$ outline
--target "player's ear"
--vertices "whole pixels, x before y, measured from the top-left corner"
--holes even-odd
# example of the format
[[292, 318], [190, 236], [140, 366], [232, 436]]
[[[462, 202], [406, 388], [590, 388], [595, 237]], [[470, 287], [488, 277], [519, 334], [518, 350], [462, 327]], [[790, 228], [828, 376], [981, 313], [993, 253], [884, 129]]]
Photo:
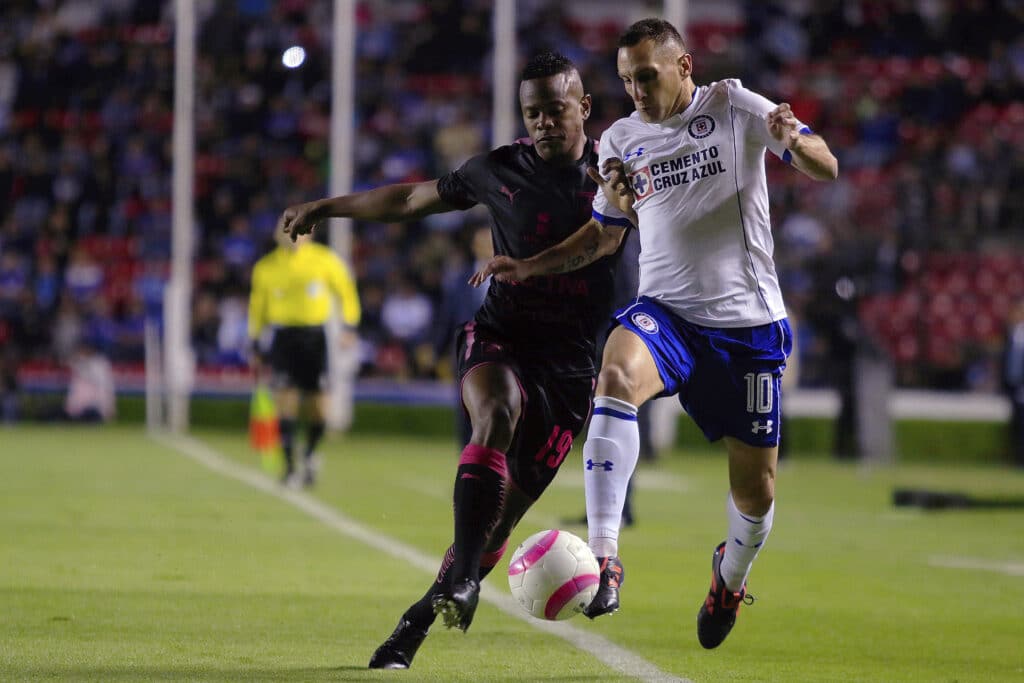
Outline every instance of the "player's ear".
[[680, 70], [681, 77], [685, 80], [687, 78], [692, 74], [692, 56], [688, 53], [684, 52], [679, 55], [677, 63]]
[[580, 106], [582, 118], [585, 122], [589, 118], [591, 111], [592, 103], [592, 99], [590, 94], [585, 94], [580, 101]]

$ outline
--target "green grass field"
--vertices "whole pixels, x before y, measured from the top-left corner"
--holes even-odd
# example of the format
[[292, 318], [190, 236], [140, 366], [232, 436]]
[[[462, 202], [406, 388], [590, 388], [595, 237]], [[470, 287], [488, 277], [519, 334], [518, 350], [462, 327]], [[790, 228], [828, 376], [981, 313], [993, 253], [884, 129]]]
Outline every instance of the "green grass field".
[[[451, 534], [450, 489], [457, 449], [449, 442], [407, 436], [330, 438], [316, 499], [386, 542], [401, 543], [433, 561], [407, 562], [346, 535], [281, 498], [217, 472], [132, 428], [90, 429], [28, 427], [0, 429], [0, 680], [193, 681], [634, 681], [547, 631], [483, 602], [467, 635], [435, 627], [409, 672], [366, 671], [367, 659], [407, 605], [421, 595]], [[719, 451], [670, 453], [640, 471], [636, 494], [638, 526], [624, 531], [621, 544], [627, 574], [621, 613], [592, 622], [580, 617], [568, 623], [576, 632], [603, 637], [671, 676], [694, 681], [1024, 681], [1024, 510], [925, 512], [892, 508], [892, 487], [906, 485], [993, 495], [1024, 496], [1024, 474], [991, 467], [922, 466], [869, 469], [796, 456], [780, 469], [775, 529], [751, 576], [750, 589], [759, 601], [743, 610], [732, 636], [716, 651], [702, 651], [695, 638], [695, 615], [707, 588], [711, 550], [724, 534], [725, 461]], [[577, 451], [547, 495], [525, 519], [512, 542], [584, 512]], [[197, 435], [206, 446], [255, 472], [259, 464], [240, 433], [206, 432]], [[502, 570], [490, 584], [507, 593]]]

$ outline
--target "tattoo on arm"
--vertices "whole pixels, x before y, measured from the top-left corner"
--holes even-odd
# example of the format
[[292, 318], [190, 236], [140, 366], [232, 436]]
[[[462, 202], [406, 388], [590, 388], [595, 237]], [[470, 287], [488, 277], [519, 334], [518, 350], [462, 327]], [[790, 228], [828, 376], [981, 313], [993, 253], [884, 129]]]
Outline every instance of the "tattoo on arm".
[[584, 243], [581, 252], [567, 257], [556, 272], [562, 273], [574, 271], [594, 261], [597, 255], [601, 243], [597, 235], [591, 237], [588, 241]]

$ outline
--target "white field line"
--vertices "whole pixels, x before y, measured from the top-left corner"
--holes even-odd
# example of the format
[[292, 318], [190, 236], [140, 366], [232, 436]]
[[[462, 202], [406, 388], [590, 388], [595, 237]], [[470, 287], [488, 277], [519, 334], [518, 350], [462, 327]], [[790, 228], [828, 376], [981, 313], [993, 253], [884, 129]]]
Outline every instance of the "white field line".
[[954, 569], [975, 570], [1005, 574], [1011, 576], [1024, 576], [1024, 562], [1001, 562], [975, 558], [955, 556], [934, 556], [927, 559], [930, 566]]
[[[159, 432], [150, 432], [150, 437], [166, 447], [190, 458], [217, 473], [248, 485], [267, 494], [283, 500], [334, 530], [428, 573], [436, 574], [438, 561], [415, 548], [365, 526], [303, 492], [284, 488], [254, 469], [237, 464], [198, 440]], [[480, 597], [509, 616], [525, 622], [537, 629], [564, 640], [618, 672], [645, 682], [660, 683], [694, 683], [688, 679], [677, 677], [661, 670], [651, 662], [601, 636], [576, 628], [565, 622], [547, 622], [530, 618], [511, 597], [485, 583]]]

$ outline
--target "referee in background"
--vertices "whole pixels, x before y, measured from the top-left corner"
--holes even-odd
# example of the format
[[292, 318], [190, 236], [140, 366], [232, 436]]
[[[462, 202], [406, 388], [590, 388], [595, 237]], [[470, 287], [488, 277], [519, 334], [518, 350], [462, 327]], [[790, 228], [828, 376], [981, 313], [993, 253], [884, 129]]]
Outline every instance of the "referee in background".
[[[353, 276], [339, 257], [327, 247], [316, 242], [308, 235], [294, 240], [279, 230], [274, 233], [278, 246], [255, 263], [252, 274], [252, 288], [249, 303], [248, 332], [251, 345], [250, 361], [258, 379], [264, 379], [264, 366], [269, 366], [269, 380], [279, 418], [279, 432], [286, 465], [283, 482], [290, 486], [312, 486], [315, 482], [317, 464], [315, 450], [325, 431], [325, 412], [327, 401], [327, 348], [325, 326], [335, 309], [345, 325], [340, 339], [343, 346], [352, 347], [357, 341], [355, 329], [360, 320], [361, 308]], [[304, 463], [301, 480], [295, 466], [295, 435], [302, 398], [311, 396], [313, 400], [308, 412]]]

